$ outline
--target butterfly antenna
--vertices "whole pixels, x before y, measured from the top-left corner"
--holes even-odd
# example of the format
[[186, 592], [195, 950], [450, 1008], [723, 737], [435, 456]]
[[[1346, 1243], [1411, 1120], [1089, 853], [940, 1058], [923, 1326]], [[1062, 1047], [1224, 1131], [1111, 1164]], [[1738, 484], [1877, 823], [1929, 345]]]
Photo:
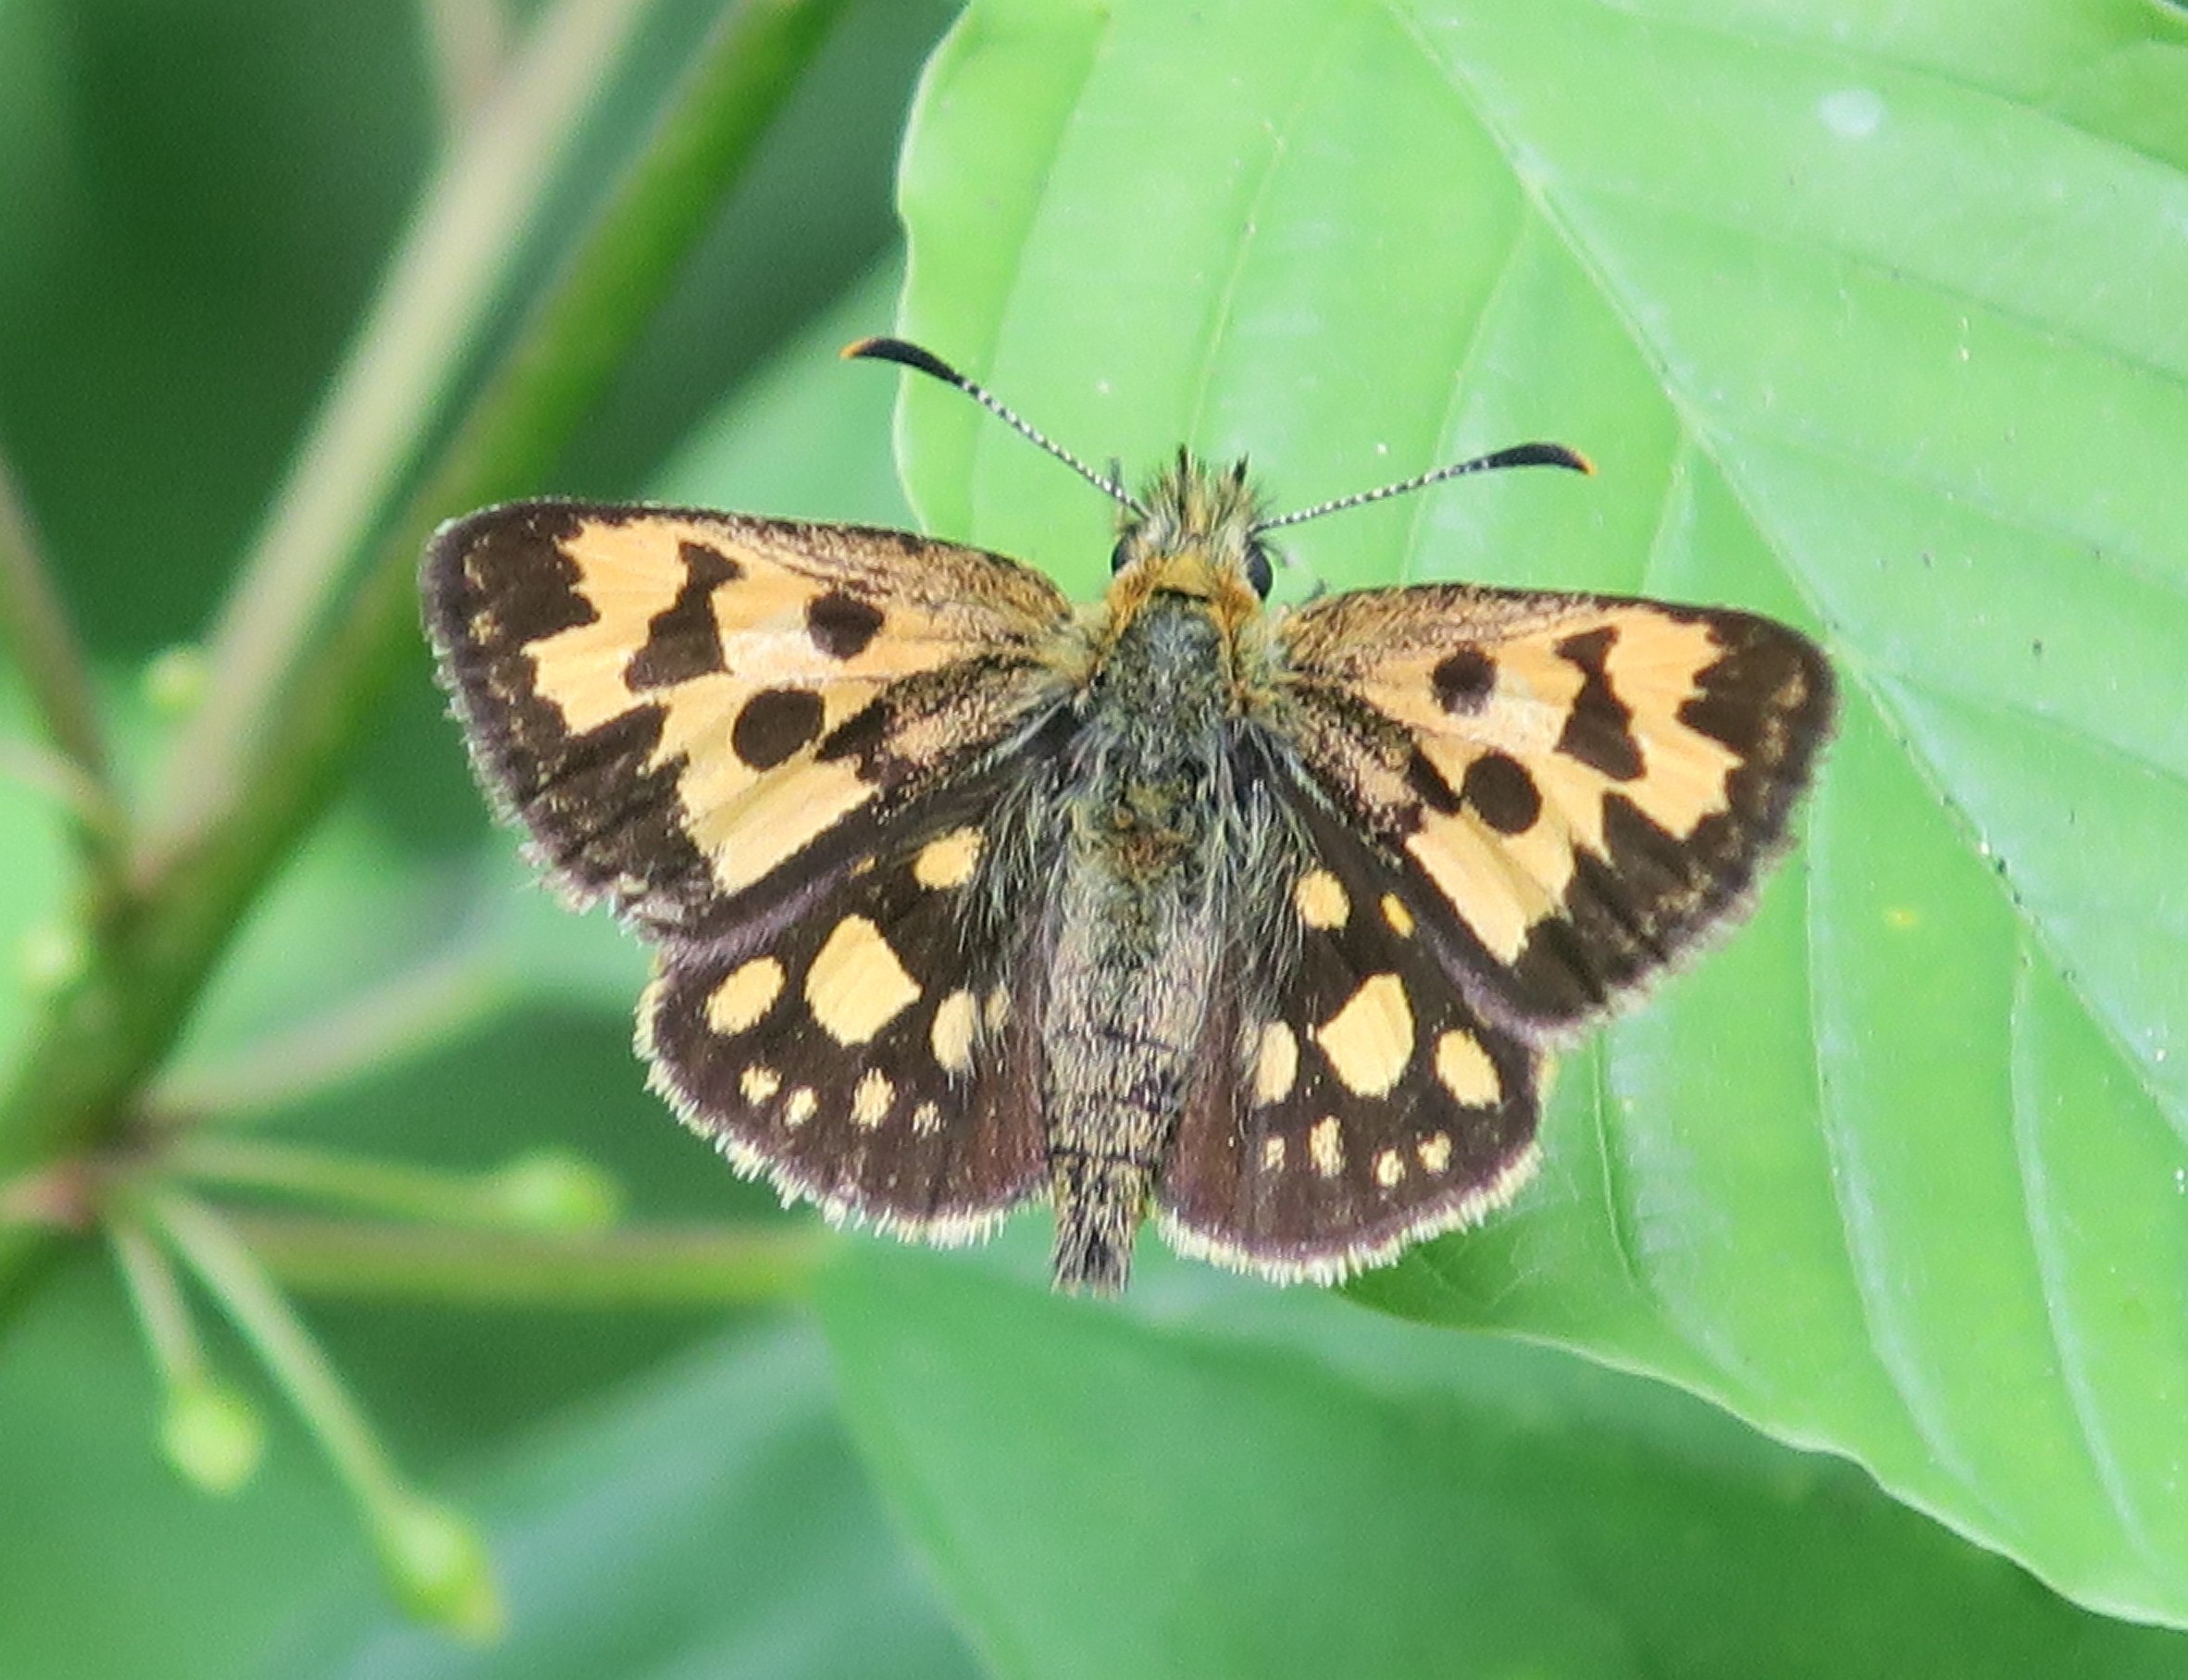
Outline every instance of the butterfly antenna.
[[1124, 488], [1116, 472], [1105, 477], [1038, 430], [980, 385], [931, 353], [909, 342], [889, 337], [869, 337], [847, 345], [840, 354], [843, 359], [874, 359], [895, 363], [927, 375], [963, 392], [1032, 442], [1059, 460], [1133, 513], [1145, 516], [1146, 508]]
[[1591, 475], [1595, 469], [1585, 457], [1561, 444], [1545, 442], [1531, 442], [1511, 446], [1374, 490], [1340, 497], [1264, 521], [1256, 527], [1257, 533], [1301, 523], [1336, 512], [1408, 493], [1452, 479], [1480, 472], [1520, 467], [1554, 466]]

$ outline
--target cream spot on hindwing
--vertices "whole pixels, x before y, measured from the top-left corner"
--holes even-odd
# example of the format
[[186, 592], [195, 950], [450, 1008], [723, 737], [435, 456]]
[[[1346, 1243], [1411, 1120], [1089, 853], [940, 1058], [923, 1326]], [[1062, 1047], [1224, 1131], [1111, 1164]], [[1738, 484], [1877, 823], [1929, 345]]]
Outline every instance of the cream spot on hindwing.
[[921, 987], [911, 977], [876, 926], [864, 916], [852, 915], [839, 921], [813, 962], [804, 983], [805, 999], [815, 1019], [839, 1044], [850, 1046], [868, 1042], [921, 995]]
[[1310, 928], [1325, 931], [1342, 929], [1349, 914], [1349, 904], [1345, 890], [1335, 875], [1324, 869], [1311, 869], [1300, 877], [1295, 888], [1294, 902], [1301, 922]]
[[1324, 1116], [1310, 1129], [1308, 1140], [1310, 1159], [1316, 1172], [1325, 1177], [1335, 1176], [1343, 1168], [1344, 1157], [1340, 1122], [1334, 1116]]
[[961, 1075], [970, 1069], [976, 1022], [976, 1008], [972, 992], [961, 989], [948, 995], [936, 1009], [930, 1034], [931, 1048], [938, 1063], [952, 1075]]
[[1280, 1101], [1290, 1093], [1296, 1077], [1298, 1064], [1298, 1044], [1292, 1030], [1283, 1022], [1270, 1022], [1262, 1028], [1256, 1064], [1253, 1092], [1255, 1102], [1264, 1104]]
[[1481, 1108], [1494, 1107], [1502, 1100], [1503, 1090], [1498, 1069], [1478, 1039], [1470, 1032], [1453, 1028], [1441, 1034], [1436, 1040], [1435, 1064], [1437, 1077], [1455, 1101], [1466, 1106]]
[[915, 856], [913, 866], [914, 877], [920, 885], [932, 890], [961, 887], [972, 878], [983, 843], [980, 830], [963, 826], [927, 843]]
[[1403, 983], [1397, 975], [1386, 973], [1365, 978], [1335, 1016], [1315, 1030], [1315, 1037], [1336, 1075], [1349, 1090], [1360, 1096], [1382, 1096], [1396, 1087], [1411, 1060], [1414, 1036], [1413, 1019]]
[[785, 974], [781, 964], [773, 957], [764, 956], [752, 959], [732, 971], [710, 994], [705, 1007], [709, 1027], [727, 1037], [746, 1031], [765, 1017], [783, 988]]
[[886, 1117], [896, 1093], [893, 1083], [877, 1069], [869, 1069], [859, 1080], [853, 1089], [850, 1114], [854, 1123], [864, 1130], [878, 1127]]

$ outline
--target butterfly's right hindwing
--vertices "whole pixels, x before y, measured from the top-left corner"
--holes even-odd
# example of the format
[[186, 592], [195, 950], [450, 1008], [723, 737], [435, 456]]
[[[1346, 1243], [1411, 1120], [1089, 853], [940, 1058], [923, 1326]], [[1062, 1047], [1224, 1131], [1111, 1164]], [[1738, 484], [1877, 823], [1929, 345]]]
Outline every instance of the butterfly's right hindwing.
[[1004, 790], [1019, 766], [1010, 759], [972, 782], [905, 813], [887, 829], [883, 849], [785, 917], [773, 915], [706, 944], [668, 943], [640, 1009], [640, 1044], [653, 1064], [653, 1082], [692, 1128], [710, 1138], [742, 1172], [766, 1176], [788, 1199], [815, 1201], [832, 1219], [861, 1221], [940, 1243], [975, 1239], [1040, 1186], [1046, 1162], [1040, 1098], [1044, 972], [1038, 919], [1007, 914], [1010, 886], [998, 880], [997, 830], [1013, 806]]

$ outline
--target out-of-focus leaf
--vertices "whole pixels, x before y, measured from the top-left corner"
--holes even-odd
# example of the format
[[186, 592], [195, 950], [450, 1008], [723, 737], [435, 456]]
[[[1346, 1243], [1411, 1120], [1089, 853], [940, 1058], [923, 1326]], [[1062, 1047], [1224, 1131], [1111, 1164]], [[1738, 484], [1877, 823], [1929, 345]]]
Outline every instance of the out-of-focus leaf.
[[970, 1675], [973, 1664], [890, 1531], [839, 1424], [823, 1358], [808, 1330], [752, 1330], [685, 1360], [516, 1450], [468, 1506], [483, 1519], [510, 1612], [510, 1634], [491, 1649], [466, 1649], [401, 1620], [363, 1565], [331, 1602], [308, 1610], [259, 1669], [271, 1680], [418, 1680], [522, 1676], [526, 1680], [641, 1680], [733, 1674], [828, 1677], [872, 1669], [881, 1652], [892, 1675]]
[[999, 1673], [1044, 1675], [1815, 1674], [1889, 1673], [1941, 1676], [2171, 1674], [2188, 1655], [2184, 1636], [2114, 1624], [2048, 1594], [2011, 1566], [1898, 1508], [1849, 1464], [1780, 1449], [1672, 1390], [1488, 1338], [1423, 1338], [1302, 1292], [1162, 1326], [989, 1277], [977, 1268], [869, 1247], [847, 1250], [823, 1288], [823, 1311], [854, 1428], [884, 1485]]
[[[438, 1473], [441, 1493], [485, 1525], [512, 1622], [503, 1645], [473, 1650], [403, 1621], [341, 1496], [286, 1412], [273, 1408], [268, 1459], [248, 1488], [218, 1500], [182, 1483], [157, 1450], [158, 1398], [117, 1285], [85, 1265], [42, 1294], [0, 1350], [0, 1669], [41, 1680], [143, 1674], [166, 1680], [508, 1674], [559, 1676], [839, 1675], [887, 1651], [891, 1674], [966, 1675], [973, 1666], [889, 1525], [840, 1423], [819, 1343], [804, 1326], [752, 1325], [473, 1453], [462, 1474]], [[409, 1436], [425, 1385], [396, 1388], [403, 1361], [393, 1351], [370, 1361], [376, 1386], [412, 1397]], [[503, 1315], [481, 1321], [472, 1338], [516, 1346]], [[414, 1359], [461, 1360], [413, 1337]], [[466, 1388], [473, 1425], [484, 1383]]]
[[262, 1406], [269, 1429], [267, 1456], [249, 1486], [228, 1497], [213, 1497], [180, 1477], [160, 1450], [161, 1398], [119, 1287], [99, 1257], [48, 1281], [0, 1342], [0, 1664], [8, 1674], [62, 1680], [114, 1675], [159, 1675], [165, 1680], [231, 1680], [290, 1613], [280, 1593], [297, 1591], [347, 1543], [358, 1552], [360, 1572], [370, 1568], [342, 1498], [285, 1412]]

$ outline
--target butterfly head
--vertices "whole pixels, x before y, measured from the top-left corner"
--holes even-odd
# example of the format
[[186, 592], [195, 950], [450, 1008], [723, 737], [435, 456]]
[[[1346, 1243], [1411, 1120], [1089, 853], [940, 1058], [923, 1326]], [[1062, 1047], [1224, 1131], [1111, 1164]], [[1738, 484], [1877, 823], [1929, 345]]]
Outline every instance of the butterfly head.
[[1139, 501], [1123, 504], [1112, 568], [1119, 579], [1146, 572], [1150, 588], [1210, 598], [1235, 592], [1242, 581], [1257, 600], [1266, 598], [1274, 578], [1270, 553], [1258, 537], [1264, 516], [1242, 458], [1228, 468], [1214, 468], [1181, 448], [1175, 461], [1153, 477]]

